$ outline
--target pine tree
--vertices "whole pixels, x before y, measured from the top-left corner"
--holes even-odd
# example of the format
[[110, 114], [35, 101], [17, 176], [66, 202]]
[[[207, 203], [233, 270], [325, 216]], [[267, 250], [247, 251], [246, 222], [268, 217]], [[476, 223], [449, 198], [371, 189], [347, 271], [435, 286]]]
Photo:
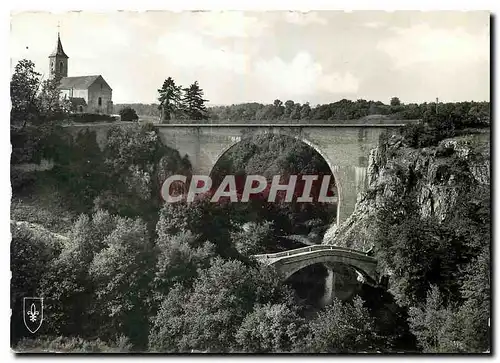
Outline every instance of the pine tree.
[[181, 86], [177, 86], [172, 78], [168, 77], [164, 82], [162, 88], [158, 90], [159, 94], [160, 95], [158, 99], [160, 102], [159, 108], [161, 112], [161, 122], [163, 123], [168, 120], [171, 120], [172, 114], [175, 115], [181, 108]]
[[208, 119], [208, 115], [207, 110], [204, 104], [207, 100], [203, 99], [203, 90], [199, 86], [197, 80], [187, 88], [182, 89], [185, 93], [183, 98], [184, 110], [185, 113], [188, 118], [194, 120], [203, 120]]

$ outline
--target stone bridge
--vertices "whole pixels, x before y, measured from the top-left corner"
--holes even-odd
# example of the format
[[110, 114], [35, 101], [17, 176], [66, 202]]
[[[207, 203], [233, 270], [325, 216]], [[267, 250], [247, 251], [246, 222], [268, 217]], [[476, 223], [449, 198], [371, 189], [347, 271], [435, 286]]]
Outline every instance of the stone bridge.
[[258, 261], [265, 264], [274, 266], [280, 274], [285, 280], [298, 271], [313, 264], [321, 263], [326, 265], [337, 264], [347, 265], [353, 268], [363, 276], [367, 282], [374, 284], [378, 283], [379, 277], [377, 271], [377, 260], [363, 252], [357, 250], [329, 245], [315, 245], [272, 254], [260, 254], [254, 256]]
[[353, 295], [361, 285], [361, 282], [374, 286], [379, 285], [379, 275], [377, 271], [377, 263], [376, 259], [362, 252], [351, 249], [328, 245], [315, 245], [272, 254], [262, 254], [253, 256], [260, 262], [275, 267], [284, 281], [300, 270], [309, 266], [320, 263], [326, 267], [328, 275], [325, 280], [325, 291], [322, 300], [323, 305], [331, 304], [333, 297], [335, 296], [342, 300], [347, 299]]
[[[168, 146], [177, 149], [182, 156], [187, 155], [192, 165], [194, 174], [209, 175], [217, 162], [227, 151], [249, 135], [269, 133], [283, 135], [299, 140], [310, 146], [320, 154], [330, 167], [335, 180], [337, 199], [337, 225], [346, 220], [353, 211], [358, 193], [363, 191], [366, 186], [366, 172], [370, 150], [377, 146], [380, 135], [384, 133], [398, 133], [399, 128], [410, 121], [390, 120], [391, 124], [363, 124], [349, 123], [327, 124], [264, 124], [258, 123], [236, 124], [155, 124], [163, 143]], [[90, 124], [69, 126], [72, 132], [77, 132], [83, 128], [89, 129], [96, 132], [97, 141], [101, 146], [106, 138], [107, 132], [114, 123], [96, 125]]]

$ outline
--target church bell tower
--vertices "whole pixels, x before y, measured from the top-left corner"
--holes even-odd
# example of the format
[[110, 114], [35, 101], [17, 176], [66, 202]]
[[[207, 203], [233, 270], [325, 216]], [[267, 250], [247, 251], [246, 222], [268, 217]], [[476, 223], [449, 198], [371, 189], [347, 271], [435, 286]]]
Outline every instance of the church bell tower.
[[61, 41], [59, 31], [58, 34], [57, 44], [55, 50], [50, 54], [49, 59], [49, 72], [50, 78], [59, 78], [68, 76], [68, 57], [65, 53], [63, 49]]

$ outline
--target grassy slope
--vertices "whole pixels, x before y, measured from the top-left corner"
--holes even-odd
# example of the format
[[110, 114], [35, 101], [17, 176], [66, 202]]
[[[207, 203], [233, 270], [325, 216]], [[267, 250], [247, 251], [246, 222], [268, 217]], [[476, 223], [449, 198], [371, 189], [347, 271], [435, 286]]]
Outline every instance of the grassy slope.
[[64, 234], [68, 231], [78, 216], [78, 213], [70, 209], [61, 194], [51, 181], [50, 176], [45, 172], [37, 172], [34, 184], [23, 189], [22, 191], [12, 195], [11, 204], [11, 220], [28, 222], [38, 224], [54, 232]]

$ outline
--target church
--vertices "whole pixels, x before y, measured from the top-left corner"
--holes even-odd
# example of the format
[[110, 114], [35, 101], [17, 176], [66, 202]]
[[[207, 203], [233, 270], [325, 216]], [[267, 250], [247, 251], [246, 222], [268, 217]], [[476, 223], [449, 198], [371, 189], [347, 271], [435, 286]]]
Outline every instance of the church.
[[59, 32], [58, 36], [56, 48], [49, 56], [49, 72], [50, 78], [60, 78], [60, 83], [61, 97], [69, 99], [71, 103], [72, 111], [79, 113], [86, 113], [109, 114], [113, 114], [112, 89], [101, 75], [92, 75], [86, 76], [68, 77], [68, 58], [63, 49]]

